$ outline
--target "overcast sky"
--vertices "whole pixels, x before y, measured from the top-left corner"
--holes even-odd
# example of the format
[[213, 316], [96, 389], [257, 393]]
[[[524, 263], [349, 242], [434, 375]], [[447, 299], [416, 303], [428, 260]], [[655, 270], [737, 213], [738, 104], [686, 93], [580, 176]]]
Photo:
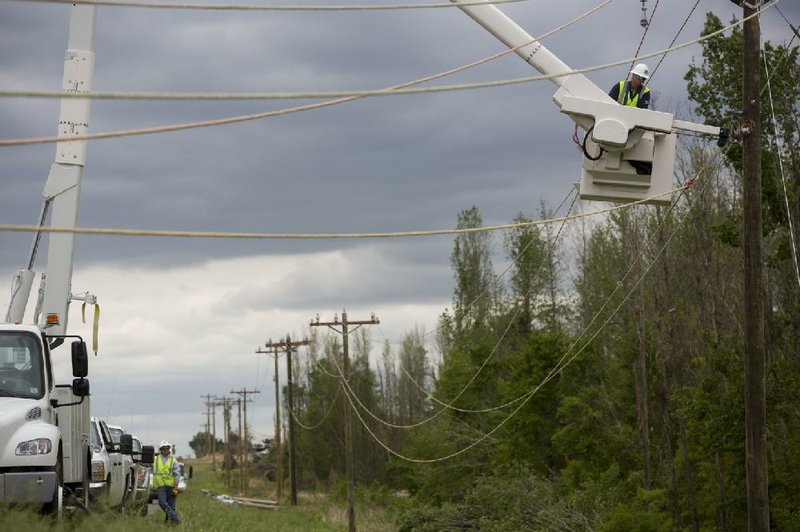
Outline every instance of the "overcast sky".
[[[536, 217], [541, 200], [555, 208], [578, 178], [579, 160], [571, 140], [572, 124], [551, 101], [556, 86], [547, 81], [492, 89], [366, 99], [325, 109], [228, 126], [89, 143], [78, 223], [83, 227], [301, 233], [403, 231], [454, 227], [459, 211], [477, 205], [486, 224], [506, 223], [520, 212]], [[366, 319], [375, 311], [382, 325], [370, 329], [377, 354], [384, 339], [394, 343], [415, 326], [431, 331], [452, 297], [453, 282], [449, 261], [453, 237], [341, 241], [200, 240], [77, 236], [73, 292], [93, 291], [101, 302], [100, 355], [90, 361], [93, 414], [121, 424], [149, 444], [166, 437], [186, 454], [189, 440], [205, 421], [202, 394], [222, 395], [242, 387], [262, 390], [248, 410], [257, 436], [272, 435], [274, 405], [272, 360], [253, 353], [268, 337], [302, 336], [315, 314], [326, 320], [346, 307], [351, 319]], [[223, 12], [101, 7], [97, 8], [95, 89], [101, 91], [302, 91], [377, 89], [441, 72], [502, 51], [503, 46], [458, 9], [351, 12]], [[71, 6], [2, 0], [0, 10], [0, 89], [60, 90]], [[642, 35], [640, 1], [616, 0], [595, 15], [543, 41], [566, 64], [578, 68], [632, 57]], [[179, 123], [280, 109], [306, 102], [142, 102], [98, 101], [92, 105], [90, 131], [99, 132]], [[35, 224], [55, 146], [0, 147], [0, 224]], [[0, 138], [54, 135], [59, 112], [58, 100], [0, 99]], [[500, 7], [531, 35], [540, 35], [599, 4], [599, 0], [530, 1]], [[684, 72], [701, 50], [696, 46], [667, 56], [651, 83], [658, 110], [673, 110], [686, 104]], [[694, 4], [693, 0], [672, 0], [659, 5], [641, 51], [665, 49]], [[498, 80], [538, 74], [512, 55], [436, 83]], [[14, 271], [26, 265], [32, 234], [0, 234], [0, 277], [10, 286]], [[741, 11], [728, 0], [702, 0], [677, 42], [698, 38], [706, 12], [712, 11], [726, 22]], [[776, 43], [788, 43], [792, 31], [773, 9], [761, 18], [764, 38]], [[627, 68], [619, 67], [587, 75], [604, 90], [627, 75]], [[71, 311], [70, 332], [92, 336], [76, 303]], [[778, 5], [795, 25], [800, 25], [800, 4], [785, 0]], [[59, 374], [68, 379], [67, 352], [60, 348], [56, 355]], [[10, 290], [0, 290], [0, 308], [5, 314]], [[495, 264], [505, 261], [497, 234]], [[36, 271], [45, 270], [46, 252], [41, 251]], [[585, 201], [579, 208], [590, 211], [598, 206]]]

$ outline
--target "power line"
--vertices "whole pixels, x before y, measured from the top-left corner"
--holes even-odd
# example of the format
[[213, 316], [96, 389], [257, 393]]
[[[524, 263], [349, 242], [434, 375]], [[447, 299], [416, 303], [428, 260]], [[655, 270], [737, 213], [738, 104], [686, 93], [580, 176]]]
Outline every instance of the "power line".
[[[428, 418], [417, 423], [409, 425], [399, 425], [388, 423], [374, 415], [359, 399], [350, 388], [349, 391], [357, 403], [372, 417], [382, 423], [395, 428], [413, 428], [428, 422], [437, 417], [445, 410], [449, 409], [466, 413], [486, 413], [506, 408], [526, 399], [528, 392], [505, 403], [497, 406], [481, 409], [463, 409], [456, 407], [452, 407], [452, 403], [460, 396], [477, 376], [492, 356], [496, 347], [484, 361], [482, 365], [472, 377], [468, 383], [450, 403], [444, 403], [431, 394], [425, 392], [430, 399], [444, 407], [444, 408]], [[627, 271], [617, 283], [615, 288], [581, 333], [577, 337], [560, 359], [552, 371], [556, 371], [560, 365], [570, 354], [583, 338], [630, 275], [634, 268], [643, 257], [645, 252], [653, 242], [658, 231], [665, 222], [666, 216], [653, 233]], [[679, 196], [672, 204], [668, 213], [674, 209], [681, 196]], [[502, 335], [504, 336], [508, 330], [508, 326]], [[698, 174], [704, 172], [705, 166]], [[587, 346], [585, 344], [581, 351]]]
[[[681, 33], [699, 4], [701, 0], [697, 0], [673, 38], [667, 48], [671, 48]], [[664, 60], [667, 54], [665, 53], [659, 60], [656, 66], [651, 73], [650, 78], [646, 81], [649, 83]]]
[[306, 430], [312, 431], [320, 427], [326, 420], [329, 416], [333, 410], [333, 408], [337, 402], [341, 392], [341, 388], [337, 386], [337, 391], [335, 396], [325, 414], [321, 417], [319, 421], [312, 425], [307, 425], [302, 422], [291, 407], [287, 407], [290, 414], [298, 425], [302, 428]]
[[167, 237], [194, 238], [235, 239], [298, 240], [359, 239], [416, 237], [448, 235], [495, 231], [556, 223], [561, 221], [594, 216], [628, 208], [634, 205], [646, 203], [658, 198], [669, 195], [682, 189], [682, 186], [662, 193], [628, 203], [615, 205], [598, 210], [543, 220], [459, 229], [442, 229], [422, 231], [410, 231], [363, 233], [255, 233], [233, 232], [194, 231], [143, 230], [99, 228], [59, 227], [47, 227], [27, 225], [0, 224], [0, 232], [37, 232], [87, 234], [98, 235]]
[[[635, 52], [634, 56], [638, 56], [647, 34], [655, 14], [661, 0], [656, 0], [653, 10], [649, 19], [647, 19], [644, 25], [644, 30], [642, 36]], [[634, 65], [635, 60], [630, 63], [629, 70], [632, 70]], [[643, 11], [645, 9], [643, 0]]]
[[[485, 359], [471, 377], [449, 402], [445, 403], [431, 394], [412, 377], [401, 364], [400, 367], [408, 379], [432, 401], [443, 407], [427, 418], [414, 423], [403, 425], [392, 423], [380, 418], [364, 405], [350, 387], [345, 383], [349, 391], [361, 407], [375, 420], [390, 427], [406, 429], [418, 427], [431, 421], [441, 415], [444, 411], [449, 410], [465, 413], [486, 413], [505, 408], [514, 404], [517, 400], [495, 407], [479, 409], [469, 409], [452, 406], [456, 401], [463, 395], [494, 356], [513, 325], [521, 309], [521, 305], [517, 305], [500, 337]], [[548, 254], [551, 257], [566, 222], [564, 222], [549, 247]], [[532, 239], [515, 258], [516, 262], [533, 242]], [[540, 264], [539, 269], [534, 277], [538, 277], [545, 264], [544, 259]], [[514, 262], [501, 274], [502, 275], [509, 271]], [[577, 194], [568, 211], [569, 213], [577, 198]], [[527, 294], [534, 288], [530, 286]], [[565, 200], [569, 198], [570, 192]], [[471, 303], [476, 303], [477, 299]]]
[[[495, 277], [494, 281], [496, 282], [501, 280], [510, 270], [519, 256], [526, 251], [528, 246], [525, 247], [509, 264], [504, 271]], [[487, 287], [470, 302], [467, 304], [466, 308], [469, 309], [484, 297], [488, 295], [490, 291], [490, 287]], [[574, 187], [571, 186], [567, 194], [558, 206], [553, 213], [557, 213], [575, 191]], [[436, 328], [423, 336], [427, 336], [431, 334], [434, 334], [439, 330]], [[572, 211], [572, 204], [567, 212], [567, 216]]]
[[[606, 320], [595, 332], [584, 345], [568, 358], [564, 356], [544, 380], [531, 390], [516, 400], [521, 402], [513, 411], [489, 431], [468, 445], [456, 451], [440, 457], [429, 459], [421, 459], [409, 457], [394, 450], [382, 441], [369, 426], [361, 415], [352, 398], [345, 388], [345, 394], [356, 415], [372, 438], [383, 448], [392, 455], [403, 460], [414, 463], [432, 463], [441, 462], [458, 456], [468, 451], [495, 433], [520, 411], [535, 394], [547, 383], [564, 370], [573, 360], [578, 357], [605, 327], [627, 301], [667, 247], [686, 219], [693, 206], [691, 204], [689, 208], [656, 255], [653, 261], [646, 266], [644, 272], [636, 281], [614, 310], [610, 313]], [[670, 208], [670, 212], [675, 208], [682, 195], [676, 199]], [[613, 293], [621, 287], [621, 281]], [[628, 269], [626, 276], [630, 273], [632, 269]], [[702, 175], [698, 173], [697, 179]]]
[[[426, 391], [415, 381], [411, 379], [430, 399], [445, 407], [428, 418], [417, 423], [408, 425], [399, 425], [388, 422], [378, 417], [365, 406], [351, 388], [347, 385], [348, 397], [352, 405], [353, 398], [364, 411], [376, 420], [388, 426], [395, 428], [413, 428], [428, 422], [437, 417], [446, 409], [469, 413], [486, 413], [506, 408], [521, 401], [527, 401], [528, 392], [504, 404], [489, 408], [472, 410], [452, 407], [452, 403], [460, 396], [477, 376], [494, 353], [493, 350], [467, 384], [450, 403], [444, 403]], [[548, 381], [560, 371], [559, 367], [581, 341], [618, 291], [623, 285], [654, 240], [659, 230], [666, 221], [666, 216], [659, 224], [628, 269], [618, 282], [615, 288], [581, 333], [576, 338], [559, 360], [544, 382]], [[621, 308], [617, 307], [609, 318], [593, 336], [592, 341], [605, 326], [613, 315]], [[673, 211], [683, 193], [673, 202], [667, 214]], [[705, 165], [698, 173], [692, 183], [704, 172], [708, 165]], [[587, 342], [579, 351], [580, 352], [591, 342]], [[687, 189], [691, 184], [684, 187], [683, 192]], [[508, 330], [508, 326], [503, 334], [504, 337]], [[574, 360], [574, 356], [568, 360]], [[406, 375], [410, 378], [407, 371]], [[651, 266], [646, 268], [649, 270]]]
[[[155, 9], [192, 10], [234, 11], [366, 11], [444, 8], [459, 7], [452, 3], [439, 3], [421, 4], [417, 3], [397, 4], [343, 5], [272, 5], [250, 4], [203, 3], [189, 2], [154, 2], [141, 0], [27, 0], [28, 2], [62, 4], [82, 4], [98, 6], [144, 8]], [[457, 4], [463, 6], [512, 3], [522, 2], [528, 0], [487, 0], [485, 1], [469, 1]]]
[[786, 22], [787, 24], [794, 33], [794, 35], [800, 38], [800, 33], [798, 30], [798, 28], [791, 24], [791, 23], [786, 17], [780, 10], [777, 6], [775, 6], [776, 10], [780, 15]]
[[[407, 87], [447, 75], [447, 73], [409, 82], [382, 90], [352, 93], [347, 97], [273, 111], [179, 124], [81, 135], [69, 137], [71, 141], [108, 139], [179, 131], [225, 125], [274, 117], [333, 106], [365, 97], [432, 92], [440, 92], [505, 86], [564, 77], [564, 73], [479, 83], [470, 83], [422, 89], [405, 89]], [[571, 70], [570, 74], [585, 73], [615, 67], [637, 59], [644, 59], [664, 54], [690, 46], [717, 36], [732, 28], [740, 25], [750, 18], [769, 9], [781, 0], [776, 0], [750, 16], [723, 28], [715, 32], [673, 47], [637, 57], [585, 68]], [[57, 136], [0, 140], [0, 147], [55, 143], [63, 140]]]
[[[403, 88], [443, 78], [492, 61], [510, 54], [524, 47], [546, 38], [578, 22], [600, 10], [614, 0], [605, 0], [598, 5], [563, 24], [527, 42], [455, 68], [394, 86], [376, 90], [340, 91], [270, 92], [252, 92], [248, 93], [236, 92], [100, 92], [82, 92], [79, 97], [84, 98], [115, 100], [196, 100], [219, 101], [262, 100], [340, 98], [355, 99], [371, 96], [381, 96], [407, 94], [414, 94]], [[19, 90], [0, 90], [0, 97], [67, 98], [74, 98], [73, 94], [56, 91]], [[416, 89], [429, 92], [442, 92], [441, 88], [449, 91], [448, 85], [438, 88]], [[335, 99], [335, 103], [323, 102], [330, 105], [343, 103]]]

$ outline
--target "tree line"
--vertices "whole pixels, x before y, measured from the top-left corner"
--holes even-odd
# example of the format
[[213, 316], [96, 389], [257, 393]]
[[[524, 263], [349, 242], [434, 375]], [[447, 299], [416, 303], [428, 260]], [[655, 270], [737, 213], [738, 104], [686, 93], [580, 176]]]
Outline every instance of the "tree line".
[[[603, 219], [559, 225], [529, 225], [506, 232], [500, 240], [486, 232], [461, 233], [455, 238], [451, 258], [454, 280], [453, 304], [441, 314], [434, 330], [409, 330], [396, 347], [386, 342], [375, 356], [369, 331], [362, 329], [352, 336], [350, 378], [344, 388], [339, 377], [342, 356], [340, 339], [313, 331], [307, 357], [297, 359], [294, 415], [318, 428], [297, 431], [298, 474], [301, 488], [335, 483], [345, 477], [343, 415], [353, 402], [364, 423], [355, 422], [355, 475], [360, 486], [380, 485], [410, 493], [414, 506], [399, 518], [403, 530], [741, 530], [746, 528], [741, 149], [736, 143], [723, 151], [707, 140], [691, 138], [682, 140], [675, 175], [681, 184], [697, 178], [671, 207], [638, 206], [617, 211]], [[775, 114], [763, 113], [763, 188], [769, 476], [771, 519], [777, 530], [800, 530], [800, 505], [796, 502], [800, 459], [800, 285], [796, 272], [797, 235], [789, 230], [800, 222], [800, 112], [798, 47], [765, 43]], [[703, 42], [701, 57], [692, 62], [686, 74], [688, 100], [700, 122], [734, 124], [741, 108], [741, 30]], [[484, 223], [475, 206], [458, 214], [458, 228], [478, 228]], [[510, 267], [501, 273], [493, 263], [493, 246], [500, 244]], [[717, 16], [707, 14], [703, 34], [723, 28]], [[537, 214], [543, 219], [554, 214], [543, 204]], [[532, 217], [521, 212], [511, 221], [528, 222]], [[765, 89], [762, 109], [772, 109]]]

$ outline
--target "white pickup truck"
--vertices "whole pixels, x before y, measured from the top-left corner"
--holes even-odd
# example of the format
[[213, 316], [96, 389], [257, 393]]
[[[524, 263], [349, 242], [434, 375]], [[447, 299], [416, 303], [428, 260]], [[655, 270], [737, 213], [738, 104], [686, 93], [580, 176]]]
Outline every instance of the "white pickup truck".
[[102, 420], [92, 416], [91, 420], [92, 430], [91, 438], [92, 448], [92, 481], [90, 485], [90, 492], [94, 500], [105, 502], [110, 508], [124, 509], [134, 496], [136, 475], [134, 462], [132, 458], [133, 448], [132, 437], [127, 434], [121, 433], [117, 443], [107, 424]]

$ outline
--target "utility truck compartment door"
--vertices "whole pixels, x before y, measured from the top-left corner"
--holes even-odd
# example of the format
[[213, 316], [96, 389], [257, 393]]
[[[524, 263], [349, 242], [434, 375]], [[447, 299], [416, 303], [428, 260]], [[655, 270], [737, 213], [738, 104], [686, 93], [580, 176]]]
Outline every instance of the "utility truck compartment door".
[[25, 472], [0, 474], [0, 501], [7, 503], [43, 503], [51, 501], [53, 496], [57, 481], [55, 472], [49, 471], [43, 471], [41, 472]]
[[64, 483], [78, 483], [83, 481], [87, 475], [90, 468], [88, 463], [90, 436], [90, 397], [81, 398], [74, 395], [70, 385], [56, 385], [54, 396], [58, 403], [70, 405], [58, 409], [58, 424], [62, 437], [62, 446]]

